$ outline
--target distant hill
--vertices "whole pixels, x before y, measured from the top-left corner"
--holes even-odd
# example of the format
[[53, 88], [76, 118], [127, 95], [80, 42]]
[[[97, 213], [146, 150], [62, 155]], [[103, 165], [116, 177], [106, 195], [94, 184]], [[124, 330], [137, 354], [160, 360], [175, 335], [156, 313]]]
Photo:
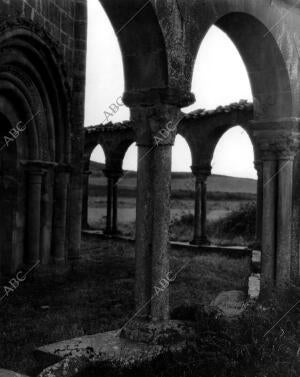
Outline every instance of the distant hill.
[[[210, 199], [219, 200], [254, 200], [256, 195], [256, 179], [241, 178], [219, 175], [213, 175], [208, 178], [208, 195]], [[186, 172], [172, 172], [172, 198], [193, 198], [195, 181], [192, 173]], [[95, 193], [100, 194], [100, 191], [105, 193], [106, 179], [101, 171], [105, 166], [104, 164], [91, 161], [90, 168], [92, 175], [90, 182], [90, 192], [95, 189]], [[135, 196], [136, 182], [136, 171], [126, 171], [119, 184], [120, 190], [120, 194], [124, 196]]]

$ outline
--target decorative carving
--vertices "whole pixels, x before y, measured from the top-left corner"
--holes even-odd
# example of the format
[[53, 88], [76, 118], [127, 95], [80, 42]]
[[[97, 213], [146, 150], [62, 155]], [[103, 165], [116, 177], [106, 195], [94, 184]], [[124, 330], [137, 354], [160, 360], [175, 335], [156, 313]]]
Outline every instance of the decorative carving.
[[71, 97], [70, 79], [66, 68], [64, 62], [63, 54], [60, 47], [59, 42], [54, 40], [54, 39], [41, 25], [26, 18], [20, 17], [11, 17], [1, 21], [0, 24], [0, 33], [3, 39], [3, 34], [8, 31], [21, 29], [21, 30], [26, 30], [30, 32], [39, 38], [41, 43], [47, 45], [47, 47], [51, 52], [51, 54], [60, 73], [64, 87], [67, 98], [70, 99]]

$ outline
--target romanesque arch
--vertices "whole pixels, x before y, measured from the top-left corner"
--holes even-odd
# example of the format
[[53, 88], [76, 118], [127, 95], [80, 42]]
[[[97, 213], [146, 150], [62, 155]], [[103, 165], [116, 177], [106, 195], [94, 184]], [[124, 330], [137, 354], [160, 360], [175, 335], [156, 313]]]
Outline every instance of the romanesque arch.
[[[3, 164], [2, 169], [2, 190], [8, 177], [15, 178], [15, 187], [10, 194], [11, 199], [15, 204], [13, 208], [10, 244], [1, 254], [10, 254], [5, 257], [6, 263], [2, 264], [2, 272], [9, 273], [14, 271], [24, 263], [32, 265], [38, 262], [47, 263], [52, 259], [61, 261], [65, 259], [67, 196], [67, 165], [71, 159], [69, 104], [70, 96], [68, 81], [57, 46], [43, 29], [27, 20], [15, 18], [6, 20], [0, 24], [0, 115], [6, 121], [2, 123], [1, 132], [2, 157], [5, 161], [14, 149], [15, 163], [8, 171]], [[7, 199], [6, 194], [0, 198], [4, 203]]]
[[[297, 42], [300, 38], [299, 17], [279, 6], [277, 1], [268, 2], [240, 1], [231, 0], [219, 1], [192, 0], [188, 2], [174, 1], [152, 1], [145, 3], [139, 0], [130, 3], [102, 0], [119, 38], [124, 60], [126, 80], [126, 92], [123, 100], [131, 108], [131, 118], [134, 124], [139, 152], [137, 203], [136, 262], [136, 278], [135, 295], [137, 308], [143, 308], [139, 313], [140, 324], [133, 323], [133, 329], [147, 325], [147, 321], [166, 321], [169, 315], [167, 290], [152, 299], [153, 287], [163, 279], [169, 271], [168, 258], [168, 224], [170, 213], [171, 152], [176, 130], [169, 132], [159, 146], [155, 147], [155, 139], [169, 122], [178, 125], [181, 107], [191, 104], [194, 98], [190, 91], [193, 66], [200, 44], [210, 26], [216, 24], [229, 35], [238, 48], [248, 70], [254, 98], [254, 120], [250, 124], [250, 131], [257, 147], [261, 170], [263, 190], [262, 255], [262, 282], [264, 287], [287, 287], [292, 281], [291, 263], [293, 253], [292, 246], [293, 183], [294, 160], [299, 144], [299, 82]], [[194, 171], [201, 176], [207, 174], [209, 167], [204, 153], [193, 152]], [[135, 331], [128, 325], [125, 334], [134, 338]], [[194, 139], [189, 142], [190, 146], [199, 138], [194, 135]], [[147, 31], [151, 31], [151, 38], [148, 37]], [[135, 77], [131, 74], [135, 66]]]

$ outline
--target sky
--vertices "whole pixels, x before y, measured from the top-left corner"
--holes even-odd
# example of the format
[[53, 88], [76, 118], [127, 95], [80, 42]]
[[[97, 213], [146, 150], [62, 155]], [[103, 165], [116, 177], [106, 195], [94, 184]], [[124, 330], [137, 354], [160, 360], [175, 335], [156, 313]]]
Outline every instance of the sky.
[[[106, 14], [98, 0], [88, 0], [88, 32], [85, 117], [85, 126], [98, 124], [105, 121], [110, 106], [116, 103], [123, 93], [124, 89], [124, 81], [122, 59], [118, 41], [108, 18]], [[192, 83], [192, 91], [196, 97], [196, 103], [189, 107], [182, 110], [186, 112], [200, 108], [213, 109], [221, 105], [226, 105], [244, 99], [252, 102], [252, 96], [249, 80], [245, 66], [235, 46], [225, 33], [213, 25], [208, 32], [200, 47], [195, 65]], [[256, 172], [253, 165], [253, 148], [249, 138], [242, 128], [237, 125], [229, 130], [220, 140], [215, 150], [212, 166], [212, 173], [239, 177], [256, 178]], [[181, 136], [177, 136], [173, 149], [172, 164], [172, 171], [190, 171], [191, 161], [191, 155], [187, 144]], [[136, 170], [137, 164], [137, 148], [133, 144], [127, 152], [124, 160], [123, 169], [128, 170]], [[113, 122], [117, 122], [129, 119], [129, 109], [122, 105], [116, 114], [108, 119]], [[105, 158], [101, 147], [97, 147], [90, 158], [95, 161], [104, 162]]]

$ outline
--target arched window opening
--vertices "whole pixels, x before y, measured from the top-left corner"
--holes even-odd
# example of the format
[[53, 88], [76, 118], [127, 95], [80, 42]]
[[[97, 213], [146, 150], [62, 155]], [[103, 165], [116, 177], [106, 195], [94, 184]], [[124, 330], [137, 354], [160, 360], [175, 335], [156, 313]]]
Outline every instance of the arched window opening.
[[226, 246], [247, 246], [255, 243], [256, 229], [256, 203], [257, 181], [257, 173], [254, 167], [254, 149], [250, 138], [247, 133], [243, 128], [236, 126], [225, 132], [218, 142], [215, 148], [212, 163], [212, 175], [208, 180], [208, 194], [207, 231], [210, 241], [214, 244]]
[[192, 91], [195, 95], [196, 101], [193, 105], [185, 109], [186, 113], [200, 108], [209, 109], [213, 109], [221, 105], [227, 105], [231, 103], [240, 101], [242, 99], [250, 101], [253, 99], [248, 74], [244, 63], [238, 50], [230, 38], [218, 27], [212, 26], [207, 33], [200, 46], [194, 67], [194, 71], [192, 83]]

